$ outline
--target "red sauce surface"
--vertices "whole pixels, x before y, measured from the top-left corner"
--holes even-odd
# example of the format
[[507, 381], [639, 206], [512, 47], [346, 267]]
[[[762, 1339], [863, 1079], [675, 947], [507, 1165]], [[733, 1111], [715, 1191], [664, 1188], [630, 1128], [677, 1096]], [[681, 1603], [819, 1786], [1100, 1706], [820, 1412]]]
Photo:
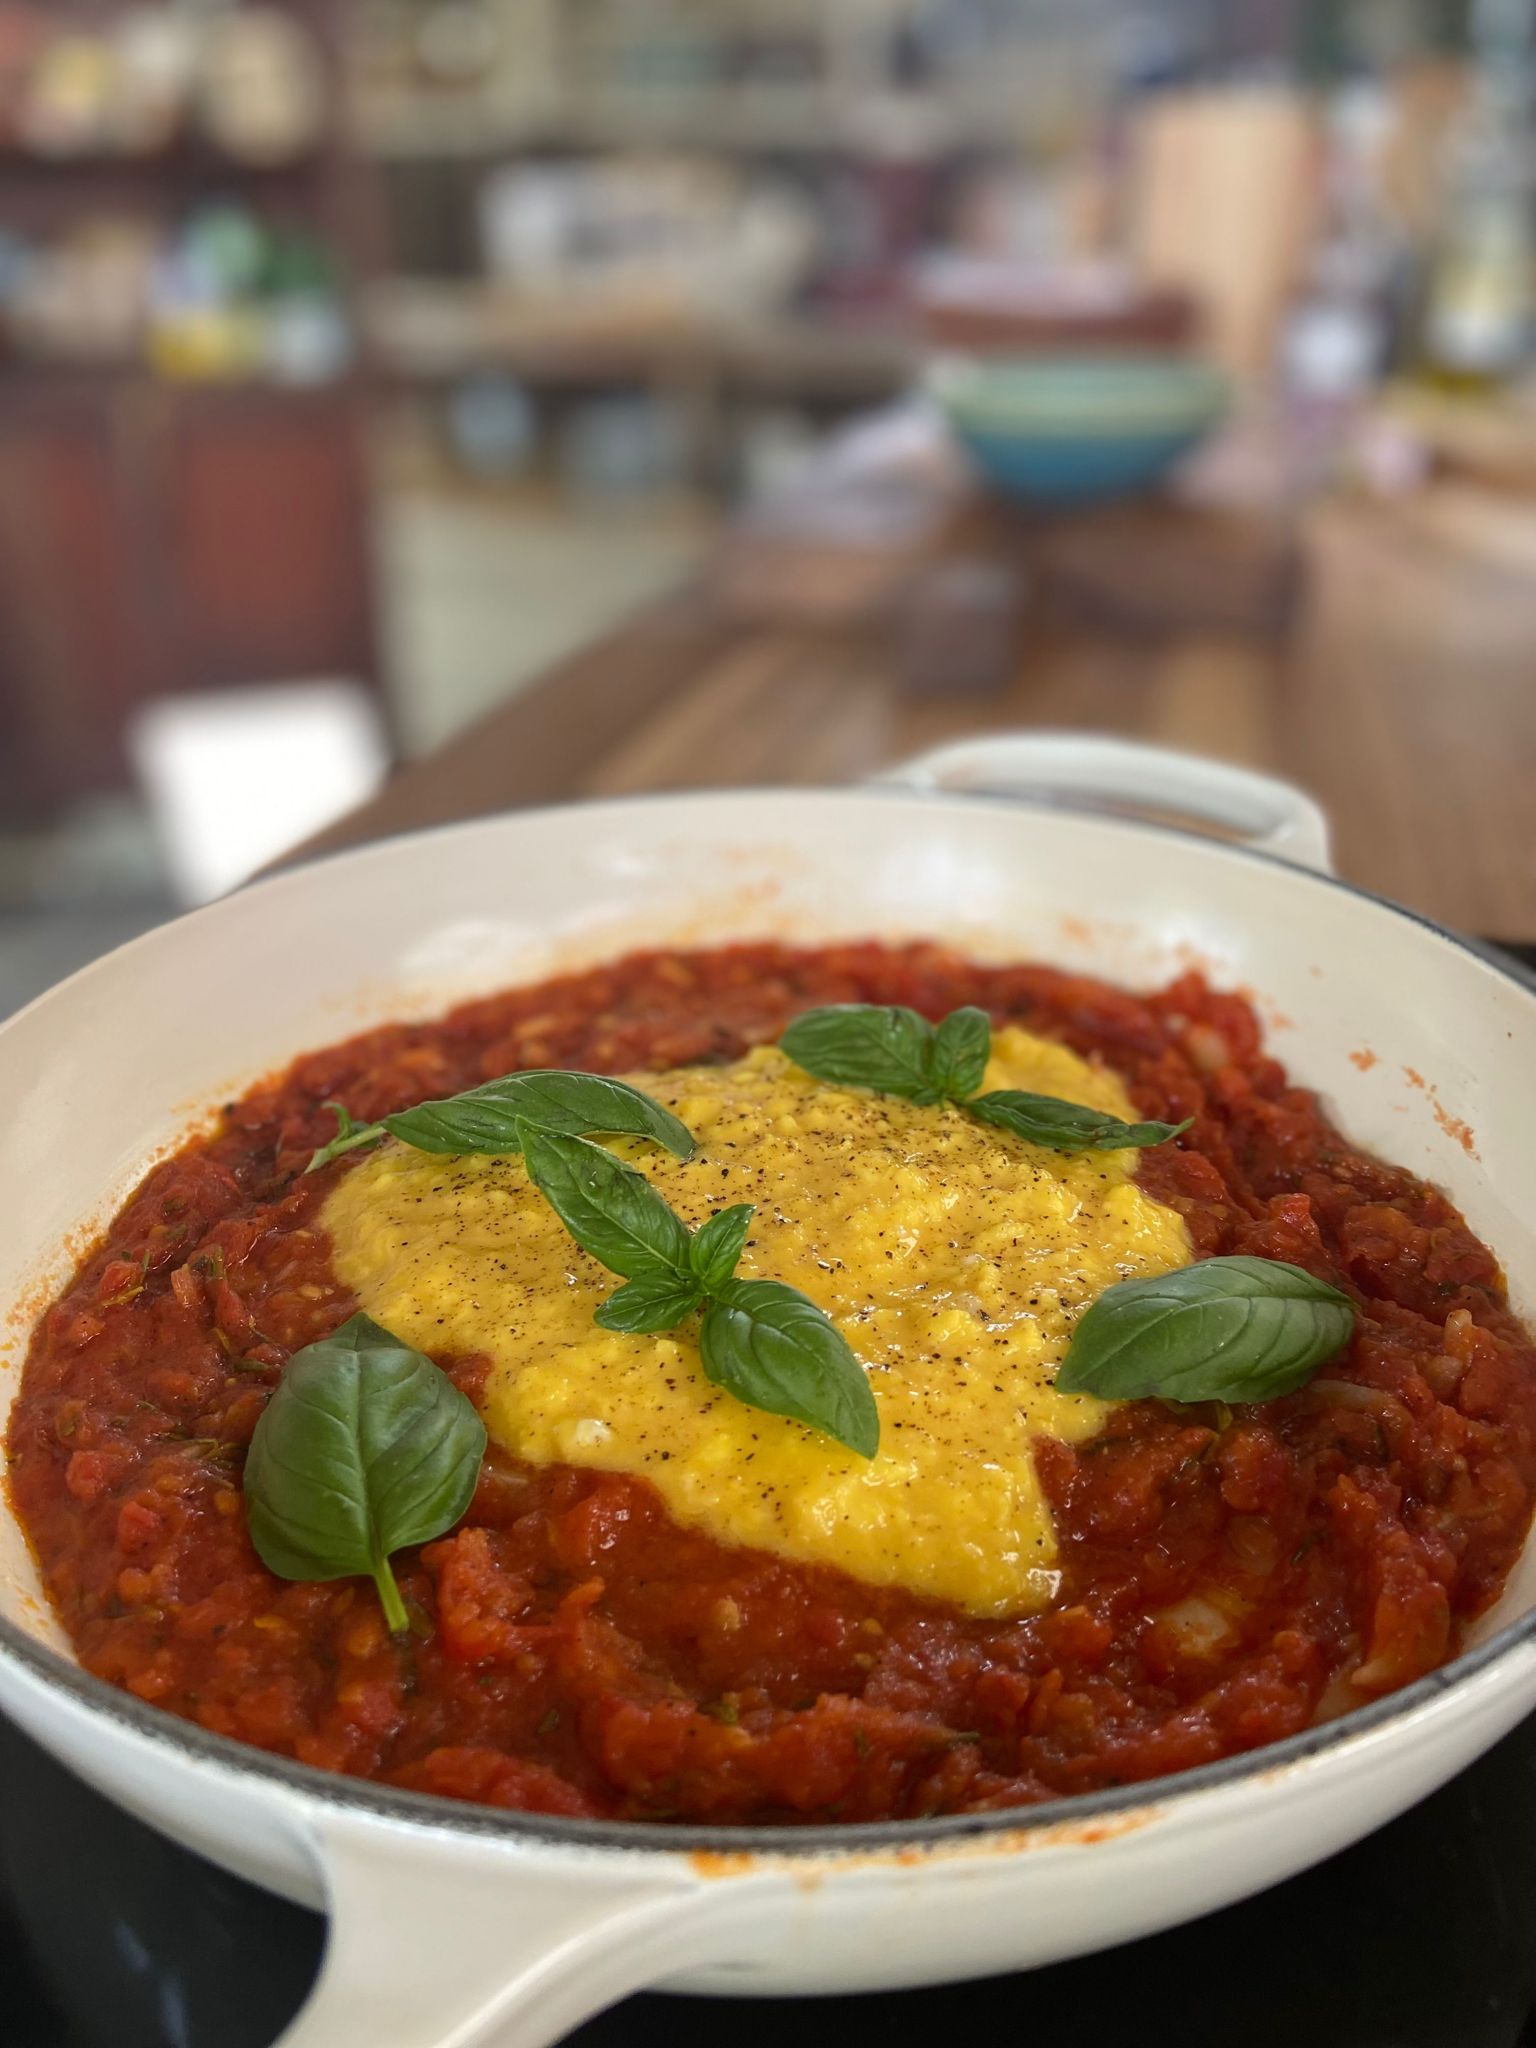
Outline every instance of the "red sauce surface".
[[[202, 1726], [323, 1767], [494, 1804], [571, 1814], [720, 1821], [864, 1820], [1000, 1807], [1152, 1777], [1274, 1740], [1420, 1676], [1455, 1650], [1460, 1625], [1491, 1600], [1524, 1540], [1536, 1484], [1536, 1349], [1507, 1309], [1499, 1266], [1443, 1196], [1405, 1172], [1355, 1151], [1263, 1048], [1250, 1006], [1190, 976], [1145, 999], [1038, 966], [979, 969], [935, 949], [860, 945], [806, 951], [769, 946], [647, 956], [462, 1007], [435, 1024], [388, 1027], [301, 1059], [150, 1174], [37, 1328], [10, 1430], [11, 1489], [58, 1611], [88, 1669]], [[265, 1571], [247, 1540], [240, 1487], [242, 1452], [290, 1353], [340, 1323], [356, 1304], [336, 1282], [315, 1213], [344, 1161], [306, 1180], [297, 1174], [333, 1128], [327, 1098], [365, 1119], [527, 1065], [623, 1071], [735, 1056], [805, 1007], [841, 999], [908, 1003], [934, 1017], [969, 1001], [1104, 1060], [1124, 1076], [1143, 1115], [1196, 1120], [1181, 1142], [1142, 1154], [1142, 1184], [1186, 1216], [1197, 1251], [1287, 1258], [1350, 1290], [1363, 1309], [1350, 1349], [1300, 1395], [1234, 1411], [1127, 1405], [1099, 1441], [1037, 1453], [1057, 1519], [1064, 1587], [1048, 1613], [995, 1623], [678, 1530], [644, 1481], [488, 1457], [470, 1514], [451, 1535], [395, 1560], [418, 1632], [392, 1640], [369, 1583], [286, 1584]], [[440, 1359], [473, 1394], [481, 1361]]]

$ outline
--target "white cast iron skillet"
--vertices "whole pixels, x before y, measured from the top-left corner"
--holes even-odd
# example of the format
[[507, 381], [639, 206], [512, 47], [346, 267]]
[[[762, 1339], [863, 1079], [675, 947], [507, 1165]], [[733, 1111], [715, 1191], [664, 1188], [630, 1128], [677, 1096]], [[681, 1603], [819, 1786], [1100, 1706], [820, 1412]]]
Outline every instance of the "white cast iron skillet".
[[[0, 1365], [0, 1417], [17, 1387], [28, 1313], [65, 1272], [68, 1235], [103, 1219], [193, 1116], [289, 1057], [360, 1027], [654, 942], [929, 935], [980, 957], [1045, 960], [1145, 987], [1197, 960], [1222, 984], [1253, 991], [1279, 1055], [1332, 1106], [1350, 1136], [1442, 1184], [1507, 1265], [1517, 1306], [1536, 1307], [1536, 992], [1461, 940], [1327, 877], [1324, 822], [1296, 791], [1236, 771], [1109, 742], [1038, 736], [966, 744], [861, 791], [708, 794], [531, 811], [386, 844], [271, 880], [142, 939], [66, 982], [0, 1030], [0, 1306], [18, 1305]], [[0, 1706], [102, 1792], [227, 1868], [333, 1915], [322, 1979], [282, 2048], [540, 2048], [602, 2005], [641, 1985], [757, 1994], [902, 1987], [1047, 1962], [1149, 1932], [1256, 1890], [1344, 1846], [1449, 1778], [1536, 1704], [1536, 1557], [1528, 1553], [1465, 1653], [1439, 1673], [1350, 1717], [1259, 1752], [1140, 1787], [984, 1817], [844, 1828], [716, 1830], [553, 1821], [409, 1795], [308, 1770], [201, 1732], [80, 1673], [46, 1610], [19, 1529], [0, 1514]], [[1180, 811], [1247, 836], [1247, 846], [1001, 796], [1007, 792]]]

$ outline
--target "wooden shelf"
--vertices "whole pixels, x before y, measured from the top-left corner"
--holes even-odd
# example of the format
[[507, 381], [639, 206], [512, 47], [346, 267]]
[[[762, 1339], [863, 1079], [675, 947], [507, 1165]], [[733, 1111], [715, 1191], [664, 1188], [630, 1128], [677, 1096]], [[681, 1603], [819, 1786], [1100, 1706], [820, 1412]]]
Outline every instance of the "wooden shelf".
[[616, 149], [648, 147], [755, 155], [787, 154], [894, 157], [910, 160], [940, 159], [973, 148], [1007, 145], [1016, 138], [1006, 113], [924, 93], [886, 92], [842, 103], [826, 92], [765, 93], [727, 88], [715, 94], [648, 98], [633, 93], [592, 95], [524, 107], [423, 98], [357, 105], [352, 119], [358, 147], [383, 160], [473, 160], [540, 148]]
[[139, 388], [169, 393], [193, 403], [199, 397], [248, 393], [272, 397], [292, 396], [301, 401], [359, 394], [365, 381], [355, 368], [338, 376], [309, 383], [257, 376], [190, 378], [171, 378], [156, 371], [147, 361], [135, 356], [87, 361], [19, 355], [0, 355], [0, 398], [10, 393], [107, 390], [117, 392]]
[[738, 320], [656, 303], [579, 307], [566, 300], [533, 305], [481, 283], [454, 285], [400, 278], [377, 281], [363, 301], [362, 314], [370, 357], [382, 374], [403, 382], [436, 384], [493, 368], [548, 385], [693, 377], [745, 389], [830, 397], [886, 395], [908, 381], [920, 359], [920, 344], [906, 328], [889, 322], [837, 325], [792, 315]]
[[550, 109], [497, 106], [470, 99], [452, 99], [426, 95], [406, 101], [361, 101], [351, 112], [350, 123], [356, 147], [370, 156], [385, 161], [485, 158], [540, 145], [558, 132], [559, 116]]
[[108, 177], [129, 179], [197, 176], [268, 179], [311, 175], [321, 164], [321, 153], [312, 149], [273, 163], [252, 163], [193, 137], [148, 152], [98, 151], [52, 154], [11, 146], [0, 146], [0, 175], [55, 180]]

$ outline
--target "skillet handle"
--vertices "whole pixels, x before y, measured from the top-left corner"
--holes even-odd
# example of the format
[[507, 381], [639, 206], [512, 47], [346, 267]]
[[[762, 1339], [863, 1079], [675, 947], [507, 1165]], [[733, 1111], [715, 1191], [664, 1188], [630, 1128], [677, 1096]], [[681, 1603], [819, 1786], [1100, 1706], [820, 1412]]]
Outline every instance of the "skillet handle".
[[1295, 785], [1230, 764], [1111, 736], [1070, 732], [1026, 731], [976, 736], [936, 748], [877, 776], [881, 784], [920, 789], [1009, 795], [1086, 809], [1152, 809], [1222, 829], [1250, 847], [1325, 873], [1331, 873], [1329, 822], [1320, 805]]
[[330, 1928], [319, 1976], [305, 2006], [272, 2048], [547, 2048], [596, 2012], [707, 1954], [706, 1918], [721, 1891], [645, 1855], [613, 1855], [527, 1840], [511, 1842], [354, 1815], [338, 1807], [309, 1822], [307, 1830], [327, 1897]]

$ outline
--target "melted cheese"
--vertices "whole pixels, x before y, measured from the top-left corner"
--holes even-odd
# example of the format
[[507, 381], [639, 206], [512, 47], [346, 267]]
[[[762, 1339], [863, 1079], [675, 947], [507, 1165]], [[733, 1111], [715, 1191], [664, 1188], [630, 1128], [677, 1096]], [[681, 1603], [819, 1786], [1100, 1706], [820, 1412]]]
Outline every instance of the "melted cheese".
[[[1192, 1253], [1182, 1219], [1137, 1189], [1134, 1151], [1059, 1155], [988, 1128], [952, 1108], [925, 1107], [817, 1082], [765, 1047], [733, 1065], [634, 1077], [694, 1132], [699, 1151], [688, 1163], [627, 1140], [616, 1145], [692, 1226], [736, 1201], [758, 1205], [740, 1272], [796, 1285], [833, 1318], [869, 1373], [882, 1420], [880, 1454], [870, 1463], [798, 1424], [748, 1408], [709, 1384], [698, 1359], [695, 1322], [663, 1337], [610, 1334], [593, 1324], [593, 1309], [620, 1283], [574, 1244], [513, 1157], [441, 1159], [390, 1143], [341, 1178], [324, 1211], [339, 1276], [378, 1321], [425, 1352], [485, 1353], [492, 1363], [483, 1404], [490, 1433], [518, 1457], [642, 1474], [660, 1491], [675, 1521], [727, 1543], [753, 1546], [997, 1617], [1044, 1605], [1056, 1587], [1054, 1531], [1030, 1451], [1037, 1434], [1077, 1443], [1101, 1430], [1109, 1404], [1056, 1391], [1052, 1381], [1078, 1315], [1110, 1283], [1187, 1263]], [[1012, 1029], [997, 1032], [985, 1086], [1035, 1089], [1127, 1117], [1135, 1114], [1118, 1079], [1058, 1046]]]

